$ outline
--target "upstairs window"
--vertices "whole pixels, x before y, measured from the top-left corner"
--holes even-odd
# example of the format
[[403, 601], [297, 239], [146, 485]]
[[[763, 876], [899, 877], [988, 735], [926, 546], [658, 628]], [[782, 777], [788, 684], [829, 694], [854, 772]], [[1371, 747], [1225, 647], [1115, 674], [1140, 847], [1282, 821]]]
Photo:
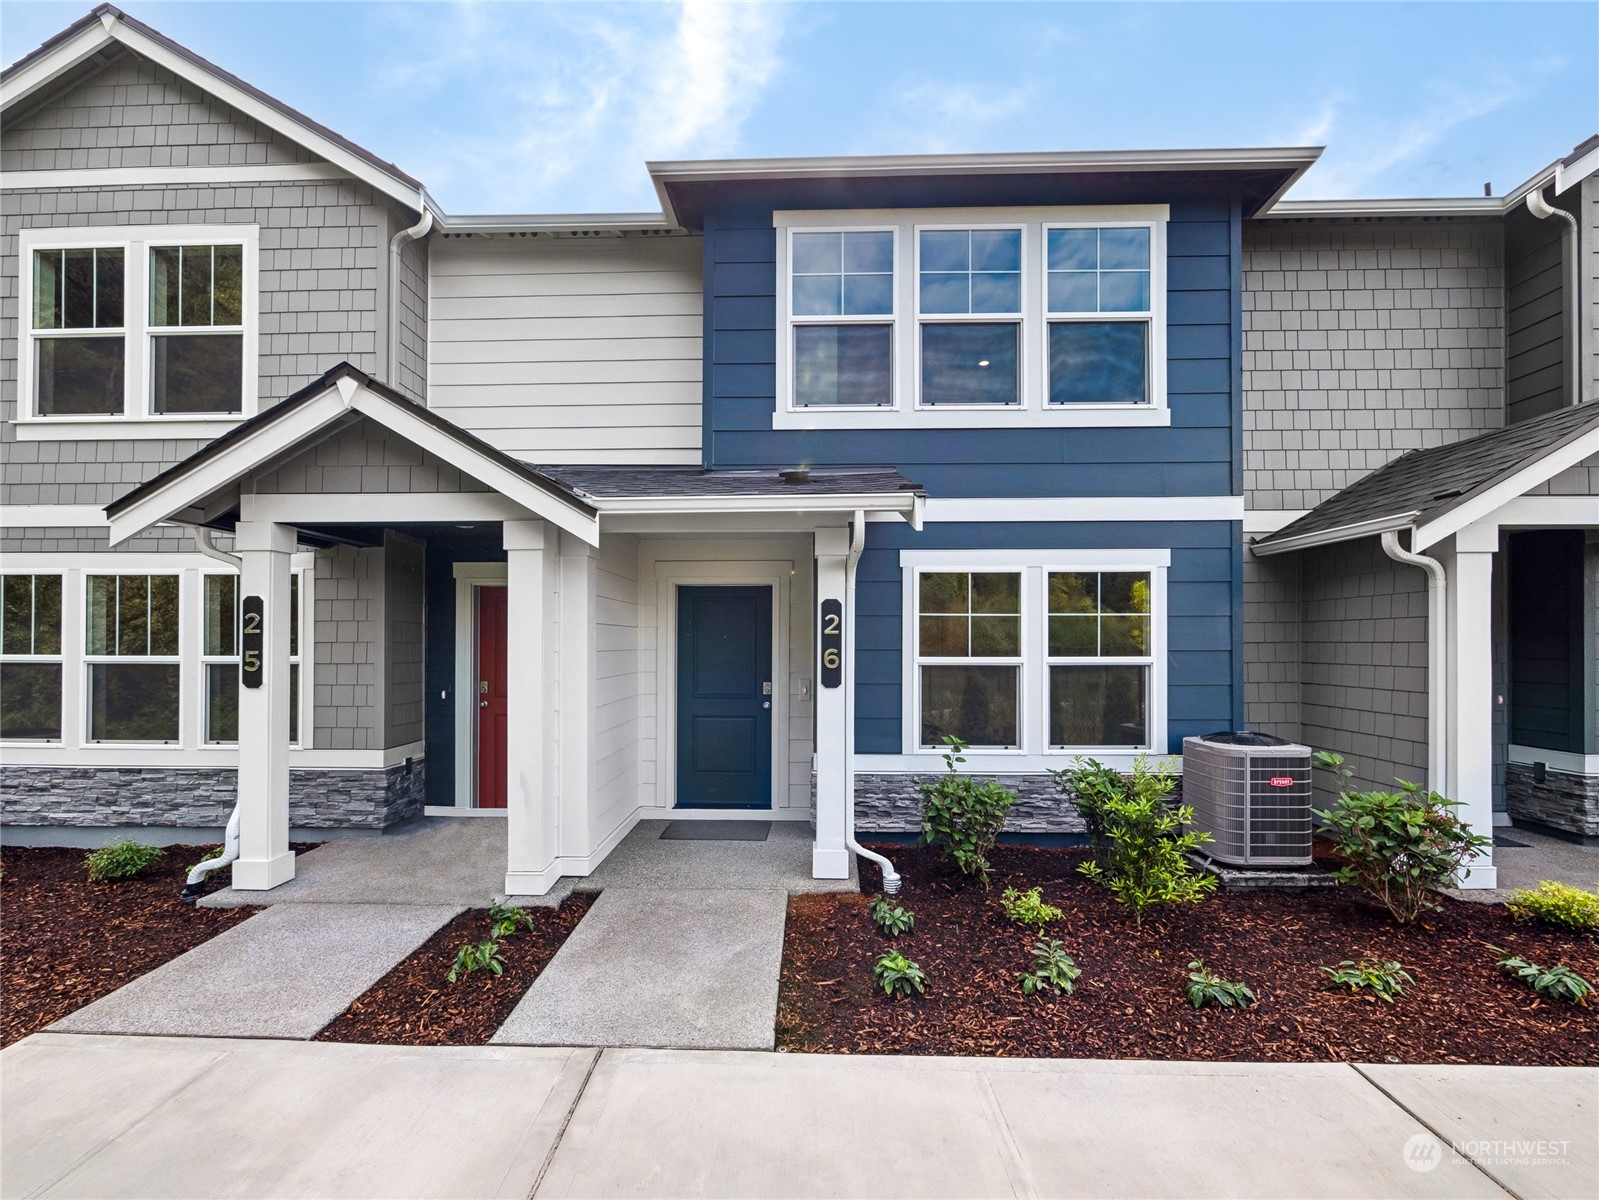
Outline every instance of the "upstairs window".
[[918, 231], [918, 302], [920, 369], [920, 402], [924, 405], [1017, 405], [1020, 401], [1019, 365], [1022, 322], [1022, 234], [1020, 229], [923, 229]]
[[150, 256], [151, 411], [158, 414], [236, 414], [242, 410], [243, 358], [243, 249], [242, 245], [152, 246]]
[[1149, 401], [1151, 298], [1151, 229], [1142, 227], [1051, 227], [1046, 229], [1046, 307], [1048, 319], [1049, 404], [1054, 405], [1091, 404], [1144, 404]]
[[792, 350], [795, 367], [794, 403], [798, 407], [883, 407], [893, 404], [894, 235], [892, 231], [860, 230], [795, 233], [791, 245], [791, 276]]
[[126, 341], [124, 323], [124, 281], [125, 251], [121, 248], [78, 247], [35, 251], [33, 258], [33, 343], [38, 414], [49, 416], [117, 415], [123, 411], [125, 396]]

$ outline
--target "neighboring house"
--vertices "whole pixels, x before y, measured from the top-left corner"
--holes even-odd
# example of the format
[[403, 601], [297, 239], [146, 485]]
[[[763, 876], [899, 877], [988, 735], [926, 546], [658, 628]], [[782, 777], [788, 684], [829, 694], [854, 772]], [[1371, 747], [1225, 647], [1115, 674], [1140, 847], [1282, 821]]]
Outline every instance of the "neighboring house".
[[[7, 840], [78, 842], [133, 828], [148, 839], [213, 838], [238, 800], [243, 830], [235, 886], [267, 889], [291, 877], [297, 831], [376, 831], [420, 813], [505, 816], [508, 893], [537, 893], [594, 867], [641, 817], [814, 820], [816, 875], [846, 877], [852, 830], [910, 830], [947, 733], [972, 743], [966, 767], [1018, 789], [1013, 830], [1073, 833], [1082, 824], [1047, 772], [1085, 754], [1118, 765], [1245, 722], [1350, 755], [1362, 777], [1440, 780], [1486, 828], [1500, 744], [1511, 812], [1574, 833], [1599, 833], [1595, 735], [1599, 406], [1592, 406], [1599, 150], [1589, 146], [1522, 189], [1580, 217], [1576, 234], [1502, 200], [1311, 205], [1279, 199], [1317, 158], [1313, 148], [652, 163], [660, 214], [462, 217], [443, 214], [418, 181], [105, 5], [2, 75], [4, 616], [0, 631], [0, 811]], [[1436, 621], [1411, 548], [1443, 561]], [[1455, 702], [1428, 722], [1429, 680], [1447, 669]]]

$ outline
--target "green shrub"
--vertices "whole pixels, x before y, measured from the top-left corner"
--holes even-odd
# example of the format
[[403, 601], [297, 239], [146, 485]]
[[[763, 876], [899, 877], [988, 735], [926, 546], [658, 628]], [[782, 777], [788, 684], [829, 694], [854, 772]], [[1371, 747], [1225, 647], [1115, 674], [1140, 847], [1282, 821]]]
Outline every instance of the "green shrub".
[[1501, 956], [1497, 961], [1498, 970], [1545, 998], [1585, 1006], [1592, 987], [1589, 981], [1562, 964], [1549, 969], [1512, 955], [1500, 947], [1489, 946], [1490, 950]]
[[1505, 904], [1506, 909], [1518, 919], [1532, 919], [1577, 933], [1592, 933], [1599, 929], [1599, 891], [1590, 891], [1555, 881], [1544, 880], [1534, 889], [1517, 890]]
[[966, 761], [962, 754], [968, 745], [956, 737], [946, 735], [943, 740], [949, 749], [943, 756], [949, 772], [938, 780], [920, 785], [923, 802], [922, 844], [942, 846], [963, 874], [979, 876], [986, 888], [989, 884], [990, 864], [986, 855], [992, 850], [1016, 796], [993, 780], [981, 780], [958, 772], [957, 765]]
[[164, 850], [158, 847], [144, 844], [126, 838], [96, 850], [85, 856], [89, 882], [117, 882], [136, 878], [164, 856]]
[[1105, 840], [1104, 861], [1091, 861], [1078, 868], [1081, 873], [1107, 887], [1117, 901], [1133, 909], [1138, 926], [1146, 909], [1167, 904], [1199, 902], [1216, 887], [1216, 879], [1197, 870], [1185, 855], [1211, 839], [1207, 833], [1182, 831], [1194, 816], [1191, 807], [1170, 805], [1165, 801], [1175, 784], [1169, 772], [1151, 770], [1142, 755], [1135, 761], [1134, 774], [1118, 794], [1104, 793], [1096, 802]]
[[873, 923], [886, 935], [892, 937], [910, 930], [914, 924], [914, 914], [903, 907], [894, 904], [879, 894], [871, 903], [868, 910]]
[[1202, 959], [1195, 959], [1188, 964], [1189, 973], [1186, 988], [1187, 997], [1196, 1010], [1214, 1003], [1226, 1007], [1243, 1007], [1256, 1001], [1255, 993], [1245, 984], [1225, 980], [1206, 969]]
[[1047, 988], [1055, 994], [1072, 994], [1077, 980], [1082, 972], [1071, 957], [1065, 954], [1062, 942], [1052, 939], [1041, 939], [1033, 946], [1031, 970], [1019, 974], [1018, 979], [1022, 992], [1028, 996], [1040, 995]]
[[924, 993], [927, 980], [925, 974], [917, 964], [898, 951], [891, 951], [877, 958], [873, 971], [874, 977], [882, 986], [886, 994], [892, 996], [907, 996]]
[[502, 975], [505, 965], [499, 941], [491, 938], [476, 944], [468, 943], [461, 947], [447, 975], [447, 981], [452, 984], [464, 977], [480, 970], [486, 970], [497, 976]]
[[[1106, 766], [1093, 759], [1076, 758], [1071, 768], [1050, 771], [1062, 796], [1074, 803], [1085, 825], [1093, 861], [1103, 869], [1110, 868], [1109, 847], [1103, 810], [1107, 802], [1126, 799], [1132, 782], [1117, 769]], [[1143, 773], [1148, 776], [1147, 766]]]
[[1344, 960], [1335, 967], [1322, 966], [1317, 969], [1329, 975], [1328, 988], [1346, 987], [1351, 991], [1368, 990], [1379, 999], [1392, 1004], [1395, 997], [1403, 995], [1405, 984], [1414, 984], [1414, 978], [1396, 961], [1384, 961], [1370, 957], [1364, 957], [1359, 960]]
[[[1337, 804], [1329, 811], [1312, 810], [1345, 861], [1335, 874], [1340, 882], [1361, 888], [1383, 905], [1398, 923], [1409, 924], [1423, 911], [1440, 907], [1428, 896], [1431, 890], [1452, 885], [1462, 864], [1491, 845], [1490, 839], [1476, 834], [1453, 812], [1460, 804], [1399, 779], [1400, 792], [1341, 790]], [[1315, 763], [1339, 776], [1341, 788], [1354, 773], [1343, 768], [1342, 756], [1318, 751]]]
[[534, 929], [534, 920], [532, 914], [520, 907], [492, 904], [489, 913], [493, 938], [498, 939], [513, 935], [524, 930]]
[[1021, 892], [1014, 888], [1007, 888], [1002, 895], [1001, 904], [1008, 918], [1024, 927], [1035, 928], [1041, 936], [1047, 924], [1060, 919], [1063, 915], [1060, 909], [1044, 903], [1041, 896], [1041, 888], [1034, 887], [1025, 892]]

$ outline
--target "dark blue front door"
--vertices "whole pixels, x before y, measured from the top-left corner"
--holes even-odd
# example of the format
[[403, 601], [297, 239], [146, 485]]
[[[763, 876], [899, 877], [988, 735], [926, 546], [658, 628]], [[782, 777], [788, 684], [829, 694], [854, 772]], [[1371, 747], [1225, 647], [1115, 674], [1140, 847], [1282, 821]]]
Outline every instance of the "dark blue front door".
[[677, 806], [700, 808], [767, 808], [771, 807], [772, 599], [769, 587], [680, 587], [678, 594], [677, 668]]

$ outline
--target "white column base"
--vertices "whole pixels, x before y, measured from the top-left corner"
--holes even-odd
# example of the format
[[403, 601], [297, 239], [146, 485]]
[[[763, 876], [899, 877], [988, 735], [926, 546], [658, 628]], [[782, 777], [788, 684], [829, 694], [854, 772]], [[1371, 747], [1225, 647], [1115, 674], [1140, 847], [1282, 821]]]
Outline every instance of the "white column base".
[[267, 891], [295, 878], [295, 853], [290, 851], [267, 859], [237, 860], [232, 864], [232, 887], [237, 890]]
[[1490, 864], [1462, 867], [1458, 877], [1457, 887], [1462, 890], [1475, 890], [1496, 889], [1498, 885], [1496, 867]]
[[812, 879], [848, 879], [850, 871], [850, 853], [847, 849], [813, 848]]
[[505, 876], [504, 889], [507, 896], [541, 896], [547, 894], [562, 876], [562, 872], [557, 866], [546, 870], [537, 872], [523, 871], [508, 872]]

